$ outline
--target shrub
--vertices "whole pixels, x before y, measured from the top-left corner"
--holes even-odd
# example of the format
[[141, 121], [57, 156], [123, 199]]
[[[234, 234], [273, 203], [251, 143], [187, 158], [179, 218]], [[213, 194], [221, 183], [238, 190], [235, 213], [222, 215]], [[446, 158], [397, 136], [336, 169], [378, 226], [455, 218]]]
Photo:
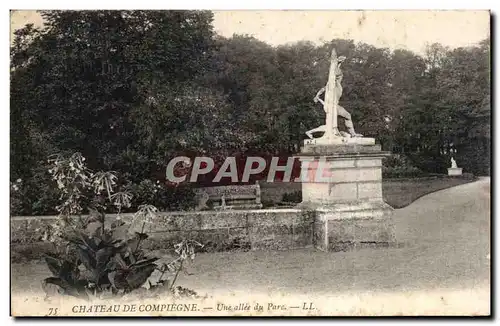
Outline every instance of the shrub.
[[415, 167], [411, 168], [404, 167], [386, 168], [382, 167], [382, 173], [384, 178], [406, 178], [423, 177], [427, 175], [419, 169]]
[[[19, 179], [11, 181], [10, 196], [10, 216], [51, 215], [57, 215], [58, 211], [54, 208], [59, 204], [60, 198], [60, 192], [55, 181], [49, 172], [49, 166], [42, 166], [33, 171], [33, 176], [24, 180]], [[155, 206], [160, 210], [189, 210], [194, 208], [195, 204], [195, 194], [189, 185], [171, 186], [159, 181], [154, 182], [150, 179], [146, 179], [138, 183], [135, 183], [130, 180], [114, 180], [118, 183], [114, 186], [120, 191], [131, 193], [132, 199], [130, 207], [121, 207], [126, 212], [133, 212], [137, 211], [140, 205], [145, 202], [150, 203]], [[106, 203], [106, 210], [109, 212], [116, 212], [116, 207], [110, 203]], [[84, 206], [83, 214], [90, 213]], [[125, 173], [126, 178], [131, 174]]]
[[425, 172], [428, 173], [447, 174], [447, 169], [450, 165], [450, 157], [447, 155], [438, 155], [434, 153], [426, 152], [419, 152], [415, 153], [408, 154], [408, 157], [412, 165]]
[[195, 198], [195, 192], [187, 185], [183, 185], [176, 187], [168, 185], [159, 181], [154, 182], [150, 179], [146, 179], [137, 184], [130, 183], [124, 188], [133, 195], [133, 198], [131, 208], [134, 210], [138, 208], [141, 203], [148, 202], [155, 206], [159, 209], [164, 211], [169, 210], [189, 210], [194, 208], [196, 203]]
[[461, 177], [466, 180], [472, 180], [476, 179], [476, 176], [474, 174], [470, 173], [463, 173]]
[[17, 179], [17, 180], [13, 182], [11, 180], [10, 185], [10, 211], [17, 215], [20, 215], [25, 210], [23, 206], [23, 184], [21, 179]]
[[10, 197], [10, 215], [17, 216], [23, 215], [27, 216], [32, 215], [53, 215], [57, 214], [57, 210], [55, 208], [59, 200], [60, 194], [54, 186], [49, 173], [47, 166], [39, 166], [33, 172], [33, 176], [25, 179], [19, 178], [11, 182]]
[[300, 191], [294, 191], [296, 192], [289, 193], [285, 193], [282, 197], [282, 202], [285, 203], [298, 203], [302, 202], [302, 192]]
[[[45, 234], [45, 239], [53, 244], [54, 252], [45, 255], [45, 260], [53, 276], [46, 278], [43, 282], [43, 287], [47, 290], [50, 285], [55, 286], [60, 293], [86, 299], [97, 297], [123, 295], [138, 289], [148, 282], [149, 295], [156, 295], [162, 293], [196, 295], [194, 291], [179, 291], [174, 285], [180, 271], [184, 269], [184, 264], [187, 259], [195, 259], [195, 246], [203, 246], [191, 240], [183, 240], [174, 246], [174, 251], [179, 257], [167, 264], [157, 265], [158, 257], [148, 257], [141, 247], [141, 243], [149, 237], [144, 231], [145, 224], [154, 222], [158, 209], [151, 205], [141, 205], [134, 217], [131, 225], [137, 222], [142, 226], [140, 232], [132, 232], [130, 226], [121, 221], [120, 215], [109, 227], [106, 222], [106, 207], [114, 206], [119, 215], [124, 208], [131, 207], [132, 194], [125, 192], [114, 192], [117, 178], [114, 172], [92, 172], [84, 164], [85, 159], [78, 153], [68, 158], [57, 156], [51, 160], [53, 166], [50, 171], [60, 192], [62, 203], [56, 208], [60, 215], [57, 221]], [[160, 275], [155, 281], [150, 277], [154, 271], [158, 271]], [[91, 211], [90, 215], [86, 217], [81, 216], [83, 211]]]
[[428, 175], [418, 168], [414, 166], [410, 160], [406, 156], [394, 154], [389, 157], [383, 159], [382, 173], [384, 178], [403, 178], [420, 177]]
[[265, 208], [269, 208], [274, 207], [278, 204], [275, 201], [271, 200], [261, 200], [262, 207]]

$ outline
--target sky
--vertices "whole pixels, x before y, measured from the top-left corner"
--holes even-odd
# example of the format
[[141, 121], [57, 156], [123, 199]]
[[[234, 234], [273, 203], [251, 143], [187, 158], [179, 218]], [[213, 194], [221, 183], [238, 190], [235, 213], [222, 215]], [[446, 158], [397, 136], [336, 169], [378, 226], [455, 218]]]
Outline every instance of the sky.
[[[397, 48], [410, 50], [422, 54], [425, 50], [426, 45], [436, 42], [453, 48], [463, 46], [473, 45], [488, 37], [490, 33], [490, 13], [486, 11], [404, 11], [400, 10], [388, 11], [298, 11], [285, 10], [277, 11], [266, 10], [260, 11], [214, 11], [214, 28], [219, 34], [229, 37], [235, 34], [248, 34], [272, 45], [279, 45], [304, 40], [308, 40], [318, 44], [337, 38], [352, 39], [356, 42], [362, 42], [379, 47]], [[31, 11], [16, 11], [11, 14], [11, 29], [22, 27], [27, 23], [42, 24], [42, 20], [38, 13]]]

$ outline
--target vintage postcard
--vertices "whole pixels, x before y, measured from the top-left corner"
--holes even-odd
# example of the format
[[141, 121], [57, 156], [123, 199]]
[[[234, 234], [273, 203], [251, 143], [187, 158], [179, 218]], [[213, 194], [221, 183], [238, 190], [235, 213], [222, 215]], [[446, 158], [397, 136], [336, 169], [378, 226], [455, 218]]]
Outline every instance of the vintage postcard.
[[491, 315], [490, 178], [491, 136], [490, 11], [324, 11], [96, 10], [12, 10], [10, 52], [10, 223], [11, 316], [201, 316], [487, 316]]

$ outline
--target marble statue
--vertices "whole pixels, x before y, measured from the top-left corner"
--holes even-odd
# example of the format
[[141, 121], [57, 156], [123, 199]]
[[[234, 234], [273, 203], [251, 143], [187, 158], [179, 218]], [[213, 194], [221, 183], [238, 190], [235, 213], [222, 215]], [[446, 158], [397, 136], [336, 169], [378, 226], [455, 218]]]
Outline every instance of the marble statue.
[[451, 163], [451, 167], [449, 168], [448, 169], [448, 175], [453, 176], [457, 176], [462, 175], [462, 168], [460, 168], [457, 166], [457, 162], [455, 160], [453, 156], [450, 159]]
[[[336, 51], [334, 48], [331, 55], [329, 75], [327, 85], [319, 90], [314, 98], [314, 102], [320, 102], [321, 103], [326, 114], [326, 124], [306, 132], [306, 135], [311, 139], [313, 139], [313, 133], [323, 131], [324, 135], [320, 138], [325, 138], [329, 139], [337, 137], [349, 138], [352, 137], [362, 137], [362, 135], [355, 132], [354, 126], [349, 112], [344, 108], [338, 104], [339, 100], [342, 95], [342, 82], [343, 74], [340, 67], [346, 58], [345, 56], [337, 57]], [[348, 133], [338, 131], [337, 116], [340, 116], [344, 118]], [[320, 100], [320, 96], [324, 93], [324, 100]]]

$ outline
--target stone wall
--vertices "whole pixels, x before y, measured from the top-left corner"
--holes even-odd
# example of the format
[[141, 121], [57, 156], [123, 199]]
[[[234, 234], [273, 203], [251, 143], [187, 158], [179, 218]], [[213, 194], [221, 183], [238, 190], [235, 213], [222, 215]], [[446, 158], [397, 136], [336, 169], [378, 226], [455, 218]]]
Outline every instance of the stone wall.
[[[200, 250], [209, 252], [235, 250], [286, 250], [313, 247], [326, 251], [341, 251], [362, 248], [367, 245], [385, 246], [394, 242], [392, 222], [390, 215], [391, 207], [382, 202], [367, 202], [313, 209], [304, 206], [300, 209], [270, 209], [159, 213], [156, 219], [150, 223], [146, 223], [143, 231], [150, 235], [143, 243], [143, 247], [151, 250], [172, 249], [174, 245], [184, 239], [196, 240], [206, 246]], [[47, 227], [55, 222], [56, 216], [46, 216], [42, 217], [11, 217], [11, 261], [42, 258], [43, 253], [52, 250], [51, 244], [43, 239]], [[134, 214], [123, 214], [120, 218], [127, 222], [119, 232], [123, 232], [121, 238], [127, 233], [142, 232], [143, 222], [134, 219]], [[108, 215], [105, 222], [110, 223], [117, 219], [116, 215]]]
[[[149, 239], [145, 242], [145, 246], [150, 249], [168, 249], [183, 238], [189, 238], [205, 244], [207, 251], [221, 251], [238, 248], [256, 250], [262, 249], [283, 250], [308, 247], [312, 246], [314, 214], [295, 209], [251, 210], [210, 211], [194, 212], [174, 212], [160, 213], [154, 222], [146, 224], [145, 230], [149, 235]], [[46, 226], [54, 222], [56, 216], [46, 216], [42, 217], [11, 217], [11, 247], [31, 245], [41, 243]], [[140, 231], [142, 223], [136, 222], [131, 223], [130, 231]], [[129, 222], [133, 221], [133, 214], [123, 214], [122, 219]], [[115, 219], [116, 215], [110, 215], [107, 219], [110, 223]]]

